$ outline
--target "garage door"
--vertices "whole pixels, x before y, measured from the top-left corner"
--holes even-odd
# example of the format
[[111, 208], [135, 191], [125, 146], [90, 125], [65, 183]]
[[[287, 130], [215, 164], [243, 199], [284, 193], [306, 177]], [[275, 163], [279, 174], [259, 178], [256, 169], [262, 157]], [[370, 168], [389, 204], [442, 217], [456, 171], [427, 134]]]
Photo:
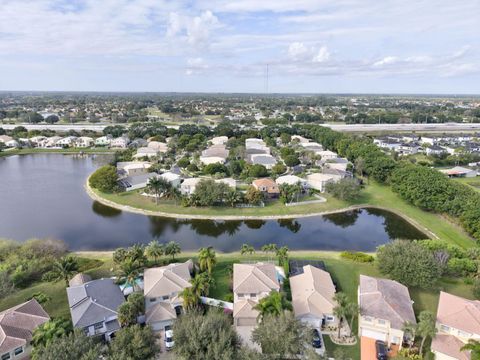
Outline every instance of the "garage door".
[[380, 332], [368, 329], [361, 329], [361, 336], [362, 336], [375, 339], [375, 340], [379, 340], [386, 341], [387, 339], [387, 334], [385, 333]]
[[257, 322], [255, 318], [239, 318], [241, 319], [237, 319], [236, 324], [238, 326], [254, 326], [258, 323]]

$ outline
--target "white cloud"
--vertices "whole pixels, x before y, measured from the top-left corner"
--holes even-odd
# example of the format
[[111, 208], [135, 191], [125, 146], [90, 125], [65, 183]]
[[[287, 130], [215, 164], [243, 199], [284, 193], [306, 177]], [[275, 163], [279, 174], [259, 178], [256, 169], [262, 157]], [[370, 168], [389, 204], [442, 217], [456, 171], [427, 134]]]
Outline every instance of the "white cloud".
[[381, 67], [387, 65], [391, 65], [397, 62], [398, 62], [398, 58], [394, 56], [387, 56], [382, 59], [375, 62], [373, 64], [374, 67]]
[[329, 60], [330, 56], [330, 54], [326, 46], [322, 46], [318, 51], [316, 55], [314, 56], [313, 61], [314, 62], [320, 63]]
[[207, 10], [196, 16], [181, 15], [175, 12], [169, 14], [169, 21], [166, 33], [167, 37], [178, 37], [184, 40], [189, 44], [195, 46], [201, 46], [207, 44], [210, 38], [211, 32], [217, 28], [221, 27], [221, 23], [215, 15], [211, 11]]
[[325, 45], [318, 48], [314, 46], [308, 47], [304, 43], [300, 42], [294, 42], [289, 45], [288, 50], [288, 55], [290, 59], [294, 61], [309, 62], [319, 63], [327, 61], [330, 57], [330, 53]]

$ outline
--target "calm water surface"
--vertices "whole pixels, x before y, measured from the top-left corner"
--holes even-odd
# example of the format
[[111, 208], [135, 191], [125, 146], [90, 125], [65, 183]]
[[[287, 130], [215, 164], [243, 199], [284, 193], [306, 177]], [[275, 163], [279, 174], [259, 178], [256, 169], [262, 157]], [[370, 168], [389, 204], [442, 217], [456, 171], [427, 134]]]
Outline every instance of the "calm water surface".
[[396, 238], [417, 239], [427, 237], [401, 218], [389, 212], [367, 209], [325, 216], [291, 220], [241, 221], [180, 220], [158, 217], [151, 217], [123, 212], [92, 201], [84, 191], [83, 184], [90, 173], [107, 161], [106, 156], [92, 155], [85, 157], [55, 154], [37, 154], [0, 158], [0, 238], [8, 238], [22, 241], [34, 237], [41, 238], [50, 237], [66, 241], [72, 250], [108, 250], [137, 243], [147, 243], [154, 238], [162, 242], [173, 240], [178, 242], [184, 250], [195, 250], [199, 247], [213, 245], [217, 250], [226, 252], [238, 250], [244, 242], [259, 248], [266, 243], [274, 243], [298, 250], [346, 250], [373, 251], [378, 246]]

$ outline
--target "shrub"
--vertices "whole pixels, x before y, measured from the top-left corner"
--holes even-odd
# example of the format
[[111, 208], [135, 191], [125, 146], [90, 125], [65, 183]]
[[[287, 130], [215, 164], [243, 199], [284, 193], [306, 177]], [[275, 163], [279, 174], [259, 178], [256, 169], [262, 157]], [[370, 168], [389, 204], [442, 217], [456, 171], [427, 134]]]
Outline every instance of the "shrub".
[[480, 278], [478, 278], [474, 280], [473, 285], [473, 289], [472, 289], [474, 297], [477, 299], [480, 299]]
[[368, 254], [361, 252], [357, 252], [345, 251], [340, 254], [342, 258], [362, 263], [370, 263], [374, 261], [374, 257]]
[[463, 276], [473, 273], [477, 271], [477, 266], [475, 262], [473, 260], [465, 258], [460, 259], [458, 258], [453, 258], [448, 261], [447, 266], [447, 270], [450, 275]]
[[117, 172], [115, 166], [107, 165], [100, 168], [93, 173], [90, 178], [89, 181], [90, 186], [103, 192], [111, 193], [112, 192], [118, 191], [118, 187], [117, 183], [118, 177]]

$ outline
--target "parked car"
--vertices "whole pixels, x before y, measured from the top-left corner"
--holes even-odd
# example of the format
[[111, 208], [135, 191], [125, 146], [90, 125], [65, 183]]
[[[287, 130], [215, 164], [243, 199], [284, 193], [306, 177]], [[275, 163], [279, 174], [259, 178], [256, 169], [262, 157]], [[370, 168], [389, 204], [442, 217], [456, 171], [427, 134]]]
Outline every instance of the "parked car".
[[312, 339], [312, 346], [317, 349], [322, 347], [322, 341], [319, 330], [317, 329], [313, 329], [312, 334], [313, 334]]
[[378, 340], [375, 342], [376, 348], [376, 359], [379, 360], [387, 360], [387, 358], [388, 350], [386, 345], [385, 342], [381, 341], [382, 340]]
[[165, 347], [167, 351], [173, 349], [174, 345], [173, 334], [173, 330], [168, 329], [168, 330], [165, 331]]

